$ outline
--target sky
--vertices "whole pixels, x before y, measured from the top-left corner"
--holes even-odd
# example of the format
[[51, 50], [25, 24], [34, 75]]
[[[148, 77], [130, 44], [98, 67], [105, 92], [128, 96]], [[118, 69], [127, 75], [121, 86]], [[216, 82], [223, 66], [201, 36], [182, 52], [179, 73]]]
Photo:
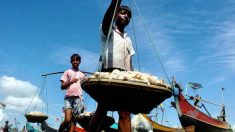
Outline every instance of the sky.
[[[54, 120], [61, 117], [63, 104], [64, 92], [60, 88], [60, 81], [61, 74], [47, 76], [45, 81], [41, 75], [47, 73], [64, 71], [70, 68], [70, 56], [74, 53], [79, 53], [83, 59], [79, 69], [83, 71], [93, 72], [97, 71], [98, 61], [100, 50], [100, 25], [104, 14], [111, 0], [87, 0], [83, 1], [75, 0], [6, 0], [8, 1], [0, 0], [0, 7], [0, 101], [6, 104], [3, 119], [0, 126], [8, 119], [13, 125], [16, 118], [20, 130], [26, 121], [24, 113], [34, 110], [39, 110], [48, 113], [49, 117], [48, 121], [51, 126], [58, 128], [59, 123]], [[126, 31], [132, 39], [133, 45], [137, 54], [133, 57], [134, 70], [148, 73], [163, 79], [167, 82], [167, 77], [171, 80], [173, 76], [185, 87], [188, 81], [201, 83], [203, 88], [196, 91], [203, 99], [219, 104], [224, 103], [226, 107], [227, 121], [235, 128], [235, 105], [233, 101], [235, 90], [233, 86], [235, 74], [235, 4], [234, 0], [152, 0], [129, 0], [131, 1], [123, 0], [123, 4], [130, 6], [133, 14], [132, 20], [126, 29]], [[170, 102], [173, 101], [173, 96], [162, 103], [165, 109], [164, 118], [164, 124], [172, 127], [180, 125], [176, 110], [170, 107]], [[84, 93], [87, 111], [94, 111], [96, 104], [94, 100], [86, 93]], [[220, 107], [209, 104], [205, 104], [211, 115], [215, 117], [220, 114]], [[223, 94], [221, 94], [221, 88], [225, 88]], [[188, 92], [193, 95], [193, 92], [189, 88]]]

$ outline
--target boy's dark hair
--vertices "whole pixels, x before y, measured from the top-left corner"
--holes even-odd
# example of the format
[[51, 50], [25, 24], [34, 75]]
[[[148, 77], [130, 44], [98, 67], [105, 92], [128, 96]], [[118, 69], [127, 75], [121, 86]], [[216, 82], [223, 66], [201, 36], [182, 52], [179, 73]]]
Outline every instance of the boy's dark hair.
[[73, 54], [70, 59], [72, 62], [73, 59], [77, 59], [77, 60], [81, 61], [81, 56], [78, 54]]
[[125, 5], [122, 5], [120, 6], [118, 11], [123, 10], [125, 10], [129, 12], [130, 18], [132, 17], [132, 13], [130, 7], [129, 7]]

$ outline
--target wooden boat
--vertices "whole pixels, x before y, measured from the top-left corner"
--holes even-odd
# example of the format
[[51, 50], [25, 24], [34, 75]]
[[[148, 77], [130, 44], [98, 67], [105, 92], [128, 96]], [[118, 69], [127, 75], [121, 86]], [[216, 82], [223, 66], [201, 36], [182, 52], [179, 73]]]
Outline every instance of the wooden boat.
[[44, 132], [57, 132], [59, 130], [57, 130], [54, 128], [53, 128], [50, 126], [45, 122], [44, 122], [42, 123], [41, 124], [41, 130]]
[[[181, 92], [182, 92], [182, 89], [174, 80], [173, 85], [173, 92], [175, 103], [175, 107], [177, 110], [178, 114], [181, 124], [187, 132], [187, 129], [192, 129], [189, 131], [203, 132], [201, 131], [210, 132], [232, 132], [230, 125], [224, 120], [214, 118], [202, 112], [188, 102], [188, 101], [183, 95]], [[225, 111], [223, 106], [222, 112], [223, 111]], [[221, 115], [224, 116], [225, 118], [225, 115]]]
[[29, 122], [26, 122], [26, 128], [27, 132], [39, 132], [41, 131], [35, 128], [31, 125], [30, 124]]
[[[50, 126], [45, 122], [41, 123], [41, 130], [44, 132], [57, 132], [58, 130], [54, 128], [53, 128]], [[84, 128], [83, 128], [76, 126], [74, 132], [86, 132]]]
[[[86, 130], [88, 129], [88, 125], [91, 119], [94, 114], [92, 113], [90, 114], [82, 114], [78, 116], [75, 120], [75, 121], [79, 123], [79, 125]], [[114, 124], [115, 123], [115, 119], [109, 116], [105, 116], [107, 117], [104, 119], [102, 126], [101, 124], [101, 129], [104, 130], [106, 130], [110, 128], [110, 126]]]
[[100, 79], [90, 78], [85, 81], [82, 84], [83, 89], [93, 98], [98, 102], [101, 103], [105, 104], [110, 111], [115, 111], [120, 110], [129, 111], [135, 114], [140, 113], [148, 113], [155, 107], [168, 98], [172, 95], [171, 89], [164, 85], [158, 84], [160, 85], [154, 85], [143, 83], [129, 81], [125, 81], [112, 79], [113, 80], [107, 79]]
[[184, 130], [183, 129], [170, 127], [159, 124], [151, 120], [146, 114], [142, 114], [142, 115], [146, 120], [147, 118], [147, 121], [151, 124], [153, 128], [153, 132], [184, 132]]

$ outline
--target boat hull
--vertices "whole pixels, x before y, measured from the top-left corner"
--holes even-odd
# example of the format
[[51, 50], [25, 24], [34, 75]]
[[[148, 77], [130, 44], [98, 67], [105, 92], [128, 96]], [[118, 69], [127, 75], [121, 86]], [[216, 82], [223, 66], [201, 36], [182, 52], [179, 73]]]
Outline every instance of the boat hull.
[[150, 123], [151, 124], [153, 128], [153, 132], [184, 132], [184, 130], [180, 128], [175, 128], [162, 125], [159, 124], [151, 120], [146, 114], [142, 114], [142, 115], [146, 120], [147, 118], [148, 123], [149, 121]]
[[173, 93], [175, 101], [175, 106], [177, 110], [181, 124], [184, 128], [185, 129], [187, 129], [187, 127], [191, 127], [192, 126], [195, 132], [199, 132], [203, 131], [210, 132], [232, 132], [231, 128], [227, 122], [219, 120], [208, 115], [202, 112], [188, 102], [188, 101], [182, 94], [180, 89], [174, 86]]
[[207, 123], [193, 118], [186, 115], [182, 115], [180, 118], [179, 116], [180, 120], [180, 121], [182, 125], [185, 129], [188, 127], [192, 126], [194, 127], [194, 131], [197, 132], [204, 132], [202, 131], [209, 132], [232, 132], [232, 130], [228, 128], [228, 129], [216, 127], [211, 125]]
[[[93, 114], [91, 115], [83, 115], [79, 116], [74, 120], [76, 121], [80, 124], [78, 125], [82, 125], [80, 126], [82, 127], [86, 130], [88, 130], [88, 126], [90, 121], [92, 118]], [[107, 130], [109, 129], [111, 125], [115, 123], [115, 119], [113, 118], [114, 117], [106, 116], [102, 123], [101, 128], [103, 130]]]

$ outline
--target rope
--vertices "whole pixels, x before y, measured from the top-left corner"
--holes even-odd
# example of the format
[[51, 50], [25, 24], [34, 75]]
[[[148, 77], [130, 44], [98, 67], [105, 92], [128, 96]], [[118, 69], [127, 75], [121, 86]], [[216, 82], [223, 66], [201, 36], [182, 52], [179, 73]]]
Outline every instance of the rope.
[[84, 105], [87, 106], [88, 106], [90, 102], [89, 103], [88, 96], [88, 95], [85, 91], [83, 91], [84, 93], [83, 95], [85, 95], [85, 94], [86, 93], [86, 96], [85, 96], [84, 101]]
[[150, 36], [149, 32], [146, 25], [143, 20], [143, 18], [135, 1], [136, 0], [133, 0], [135, 6], [140, 17], [141, 21], [143, 24], [147, 34], [153, 47], [154, 51], [156, 54], [158, 59], [161, 66], [168, 81], [168, 83], [171, 83], [165, 69], [161, 60], [158, 52], [157, 51], [152, 39]]
[[[135, 28], [135, 26], [133, 20], [131, 20], [131, 22], [133, 26], [132, 25], [133, 29], [133, 33], [135, 46], [137, 58], [138, 64], [138, 68], [141, 73], [140, 61], [139, 56], [138, 48], [137, 44], [138, 46], [137, 42], [136, 37], [135, 31], [136, 33]], [[129, 5], [131, 8], [131, 1], [129, 0]]]
[[46, 99], [45, 97], [46, 103], [46, 107], [47, 113], [48, 115], [48, 95], [47, 88], [48, 90], [47, 83], [47, 78], [46, 80], [47, 75], [45, 78], [45, 82], [46, 86], [45, 85], [46, 89]]
[[[37, 88], [32, 98], [31, 99], [31, 100], [25, 112], [26, 114], [28, 111], [29, 107], [33, 100], [38, 90], [38, 88]], [[41, 88], [42, 82], [43, 81], [41, 81], [38, 86], [40, 86]]]
[[35, 111], [40, 97], [44, 88], [46, 78], [45, 80], [45, 77], [42, 85], [42, 88], [39, 94], [36, 104], [34, 108]]

